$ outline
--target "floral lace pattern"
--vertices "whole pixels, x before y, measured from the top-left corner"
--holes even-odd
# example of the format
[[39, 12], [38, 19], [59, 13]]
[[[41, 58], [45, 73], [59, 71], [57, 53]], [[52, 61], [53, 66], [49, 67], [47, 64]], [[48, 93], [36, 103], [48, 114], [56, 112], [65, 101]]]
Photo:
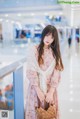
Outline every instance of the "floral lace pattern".
[[[34, 79], [38, 78], [38, 76], [36, 72], [34, 71], [28, 70], [26, 71], [26, 75], [28, 78], [30, 83], [29, 84], [28, 91], [26, 99], [25, 115], [25, 119], [37, 119], [36, 108], [37, 106], [38, 108], [38, 99], [37, 94], [35, 90], [35, 86], [38, 86], [38, 82]], [[55, 90], [53, 97], [53, 100], [57, 108], [57, 119], [59, 119], [58, 106], [58, 102], [57, 91], [57, 87], [60, 80], [60, 71], [55, 69], [54, 68], [54, 72], [53, 75], [47, 77], [47, 84], [50, 89], [51, 86], [56, 89]], [[43, 56], [42, 56], [44, 60], [44, 64], [39, 67], [44, 71], [49, 67], [51, 63], [54, 59], [53, 54], [52, 56], [52, 51], [49, 47], [49, 49], [45, 49], [44, 52]], [[38, 57], [38, 53], [36, 49], [36, 54], [35, 52], [36, 58]]]

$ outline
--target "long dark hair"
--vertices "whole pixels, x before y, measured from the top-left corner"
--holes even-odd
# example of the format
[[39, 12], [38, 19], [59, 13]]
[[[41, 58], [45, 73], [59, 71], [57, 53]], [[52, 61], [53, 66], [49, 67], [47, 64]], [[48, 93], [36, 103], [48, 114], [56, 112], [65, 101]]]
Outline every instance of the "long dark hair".
[[52, 36], [54, 39], [50, 46], [53, 52], [53, 57], [55, 58], [56, 62], [55, 68], [59, 70], [63, 70], [63, 63], [62, 62], [60, 50], [59, 41], [57, 30], [54, 26], [50, 25], [47, 26], [43, 29], [41, 37], [41, 41], [38, 47], [38, 61], [39, 65], [43, 64], [44, 62], [43, 58], [42, 57], [42, 56], [44, 52], [44, 48], [43, 50], [44, 44], [44, 42], [43, 41], [45, 36], [49, 34], [52, 34]]

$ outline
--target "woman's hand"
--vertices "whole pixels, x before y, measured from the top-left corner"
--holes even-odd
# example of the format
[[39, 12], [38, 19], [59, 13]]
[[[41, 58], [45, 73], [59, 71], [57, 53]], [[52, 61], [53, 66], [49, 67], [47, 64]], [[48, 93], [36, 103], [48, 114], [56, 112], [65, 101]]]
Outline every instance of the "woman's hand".
[[40, 101], [40, 102], [44, 102], [45, 98], [45, 96], [43, 92], [41, 91], [39, 87], [36, 88], [37, 95]]
[[52, 87], [50, 90], [46, 95], [46, 102], [50, 104], [53, 104], [53, 97], [54, 89]]

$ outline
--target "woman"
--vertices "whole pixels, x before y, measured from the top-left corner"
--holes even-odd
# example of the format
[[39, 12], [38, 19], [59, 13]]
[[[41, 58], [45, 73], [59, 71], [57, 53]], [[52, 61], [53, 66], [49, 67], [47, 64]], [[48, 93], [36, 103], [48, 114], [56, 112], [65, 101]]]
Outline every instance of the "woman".
[[[60, 71], [63, 70], [63, 66], [60, 52], [59, 43], [58, 34], [56, 28], [53, 26], [49, 25], [45, 27], [42, 32], [42, 35], [40, 44], [38, 46], [34, 46], [32, 49], [30, 47], [29, 50], [31, 49], [31, 54], [30, 52], [28, 53], [30, 55], [28, 56], [27, 69], [26, 74], [29, 81], [28, 93], [27, 94], [26, 100], [25, 115], [25, 119], [37, 119], [36, 108], [37, 107], [39, 107], [39, 100], [40, 102], [40, 107], [41, 105], [44, 109], [44, 101], [51, 104], [55, 104], [57, 109], [57, 115], [56, 119], [58, 119], [59, 116], [58, 111], [58, 106], [57, 91], [57, 87], [60, 80]], [[31, 59], [32, 57], [32, 61]]]

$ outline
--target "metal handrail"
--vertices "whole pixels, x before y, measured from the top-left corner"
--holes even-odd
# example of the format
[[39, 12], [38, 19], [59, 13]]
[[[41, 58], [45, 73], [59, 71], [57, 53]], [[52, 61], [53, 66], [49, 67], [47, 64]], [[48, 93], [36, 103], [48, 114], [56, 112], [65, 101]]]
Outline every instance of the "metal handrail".
[[[24, 58], [20, 60], [6, 66], [1, 69], [0, 70], [0, 79], [8, 75], [16, 70], [21, 67], [22, 67], [24, 62], [26, 62], [26, 58]], [[8, 70], [9, 67], [9, 72]], [[13, 67], [13, 68], [12, 69], [12, 67]], [[1, 74], [1, 72], [2, 72], [2, 73]]]

